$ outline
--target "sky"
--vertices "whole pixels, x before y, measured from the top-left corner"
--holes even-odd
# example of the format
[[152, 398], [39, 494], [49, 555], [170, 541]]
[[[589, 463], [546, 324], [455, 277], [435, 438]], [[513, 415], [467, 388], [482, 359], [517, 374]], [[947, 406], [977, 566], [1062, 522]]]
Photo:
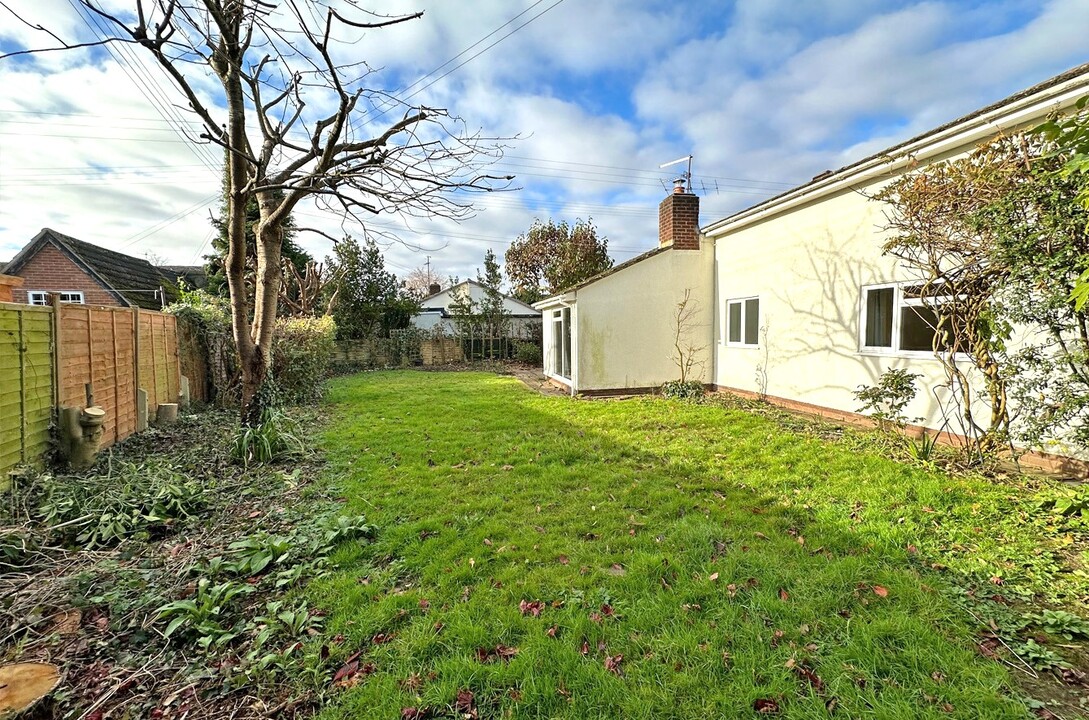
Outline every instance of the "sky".
[[[357, 3], [381, 15], [423, 11], [423, 18], [382, 29], [360, 31], [335, 50], [340, 59], [368, 64], [367, 86], [427, 106], [448, 108], [470, 131], [504, 139], [505, 155], [489, 171], [516, 177], [508, 191], [474, 196], [474, 215], [461, 221], [384, 213], [366, 222], [383, 247], [388, 269], [400, 276], [427, 263], [440, 276], [473, 277], [489, 248], [499, 254], [535, 221], [592, 219], [617, 263], [657, 246], [657, 206], [681, 166], [659, 169], [660, 164], [692, 154], [694, 189], [701, 197], [701, 224], [706, 224], [1024, 89], [1089, 60], [1087, 0], [1003, 0], [908, 2], [873, 0], [750, 0], [689, 2], [638, 0], [402, 0]], [[194, 128], [194, 118], [165, 74], [137, 48], [116, 46], [23, 55], [0, 60], [0, 260], [9, 259], [44, 226], [122, 252], [172, 264], [199, 264], [209, 246], [221, 182], [217, 149], [188, 140], [177, 128]], [[94, 41], [102, 29], [76, 9], [75, 0], [5, 0], [0, 6], [0, 53], [57, 46], [39, 24], [69, 44]], [[363, 236], [363, 229], [306, 202], [296, 210], [295, 223], [331, 234]], [[321, 260], [332, 244], [321, 234], [302, 232], [297, 241]], [[197, 89], [218, 110], [214, 83], [190, 66]], [[109, 11], [130, 12], [135, 0], [93, 0]]]

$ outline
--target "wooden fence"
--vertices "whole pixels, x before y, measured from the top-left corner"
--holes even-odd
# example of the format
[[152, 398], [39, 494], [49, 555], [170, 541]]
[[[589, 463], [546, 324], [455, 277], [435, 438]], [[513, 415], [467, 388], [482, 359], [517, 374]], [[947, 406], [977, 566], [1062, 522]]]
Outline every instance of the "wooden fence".
[[153, 419], [159, 404], [177, 402], [180, 386], [180, 369], [176, 320], [173, 316], [145, 310], [66, 304], [44, 307], [0, 303], [0, 476], [16, 464], [36, 462], [48, 446], [48, 429], [54, 406], [85, 406], [86, 384], [91, 383], [95, 403], [107, 411], [101, 446], [104, 448], [137, 432], [137, 391], [142, 388], [147, 394], [149, 419]]
[[4, 486], [4, 473], [16, 465], [33, 462], [45, 453], [49, 445], [49, 432], [54, 397], [53, 358], [53, 332], [52, 309], [0, 302], [0, 489]]

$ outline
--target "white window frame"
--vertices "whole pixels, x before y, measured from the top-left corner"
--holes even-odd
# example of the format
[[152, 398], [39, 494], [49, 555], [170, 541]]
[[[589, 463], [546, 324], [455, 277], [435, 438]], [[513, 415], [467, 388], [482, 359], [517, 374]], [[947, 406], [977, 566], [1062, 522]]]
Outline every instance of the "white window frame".
[[[571, 310], [570, 306], [561, 306], [549, 311], [552, 315], [549, 319], [551, 326], [551, 334], [552, 344], [549, 349], [550, 361], [552, 365], [552, 376], [570, 385], [572, 381], [571, 377], [563, 375], [562, 361], [560, 367], [556, 367], [556, 348], [559, 348], [560, 357], [567, 355], [572, 366], [569, 374], [573, 376], [574, 357], [569, 348], [565, 348], [565, 338], [563, 316], [565, 310]], [[574, 319], [574, 312], [570, 313], [571, 323]], [[572, 341], [574, 338], [574, 333], [572, 328]]]
[[[903, 307], [926, 307], [927, 303], [921, 298], [904, 298], [904, 288], [921, 285], [920, 281], [900, 281], [902, 282], [882, 283], [862, 286], [859, 299], [859, 319], [858, 342], [859, 354], [936, 360], [933, 350], [900, 350], [901, 336], [901, 319]], [[892, 315], [892, 345], [888, 347], [865, 345], [867, 321], [867, 295], [870, 290], [894, 289]], [[940, 303], [944, 296], [936, 296], [929, 299], [931, 303]], [[959, 358], [964, 353], [957, 353]]]
[[[724, 305], [723, 339], [726, 346], [731, 347], [754, 349], [760, 347], [760, 333], [762, 313], [763, 312], [761, 299], [759, 295], [730, 298], [725, 300]], [[757, 341], [751, 344], [745, 342], [746, 314], [746, 303], [751, 300], [757, 300]], [[741, 319], [741, 340], [737, 342], [729, 340], [730, 306], [735, 303], [740, 305]]]
[[35, 290], [31, 291], [27, 291], [28, 304], [39, 306], [48, 306], [47, 298], [51, 294], [60, 295], [60, 302], [72, 304], [85, 304], [84, 293], [81, 291], [72, 290], [62, 291], [50, 291]]

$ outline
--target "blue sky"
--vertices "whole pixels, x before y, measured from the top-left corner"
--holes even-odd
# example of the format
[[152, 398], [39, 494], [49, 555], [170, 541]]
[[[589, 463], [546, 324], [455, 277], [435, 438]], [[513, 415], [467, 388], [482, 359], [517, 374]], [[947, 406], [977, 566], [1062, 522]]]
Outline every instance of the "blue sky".
[[[1089, 59], [1083, 33], [1089, 25], [1089, 4], [1083, 0], [956, 2], [880, 2], [876, 0], [763, 0], [689, 3], [630, 0], [491, 1], [363, 3], [381, 13], [424, 9], [422, 20], [370, 33], [344, 52], [375, 67], [372, 86], [397, 91], [471, 47], [462, 61], [526, 20], [530, 23], [411, 100], [446, 107], [486, 134], [517, 137], [495, 170], [518, 175], [516, 192], [484, 196], [471, 220], [376, 218], [370, 228], [397, 233], [406, 243], [388, 243], [387, 263], [399, 275], [430, 260], [439, 272], [470, 276], [489, 247], [499, 253], [536, 218], [566, 220], [591, 216], [619, 262], [656, 244], [656, 207], [672, 174], [657, 165], [692, 152], [703, 224], [1016, 92]], [[177, 102], [161, 72], [137, 56], [115, 57], [99, 48], [0, 61], [0, 259], [9, 258], [44, 225], [134, 255], [150, 254], [174, 263], [194, 263], [211, 235], [208, 219], [219, 185], [213, 152], [184, 143], [149, 97]], [[43, 23], [66, 39], [82, 41], [95, 37], [67, 0], [15, 0], [10, 7], [32, 23]], [[43, 46], [53, 41], [0, 11], [0, 50]], [[338, 220], [304, 206], [298, 223], [340, 233]], [[320, 258], [330, 244], [315, 234], [299, 239]], [[101, 0], [106, 8], [126, 8], [126, 0]], [[520, 18], [480, 44], [475, 44], [525, 10]]]

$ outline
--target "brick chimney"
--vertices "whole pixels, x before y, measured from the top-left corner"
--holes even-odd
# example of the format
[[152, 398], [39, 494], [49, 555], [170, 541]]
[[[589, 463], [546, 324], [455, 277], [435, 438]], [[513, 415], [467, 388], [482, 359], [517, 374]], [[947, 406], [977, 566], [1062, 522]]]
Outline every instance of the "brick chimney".
[[678, 250], [700, 250], [698, 218], [699, 214], [699, 198], [695, 194], [686, 191], [683, 180], [677, 179], [675, 183], [674, 191], [662, 201], [659, 207], [659, 247], [671, 246]]

